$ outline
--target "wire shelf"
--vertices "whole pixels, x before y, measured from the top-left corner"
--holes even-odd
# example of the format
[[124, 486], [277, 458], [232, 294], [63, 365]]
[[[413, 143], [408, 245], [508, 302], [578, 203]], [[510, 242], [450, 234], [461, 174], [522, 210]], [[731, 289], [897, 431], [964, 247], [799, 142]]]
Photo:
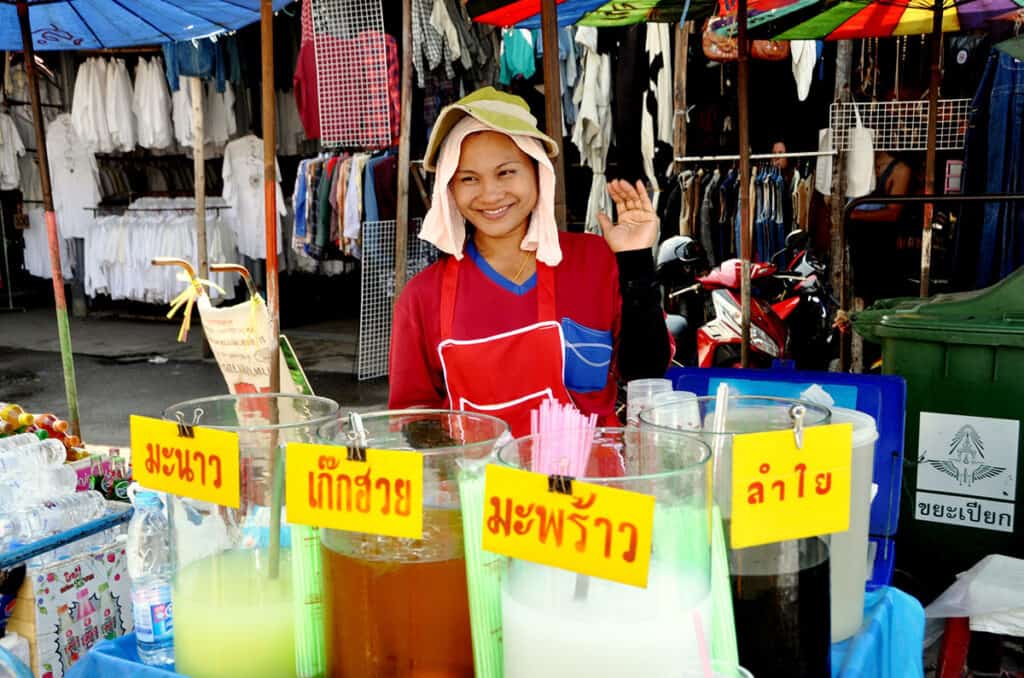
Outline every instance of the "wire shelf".
[[321, 141], [324, 147], [376, 148], [389, 146], [392, 142], [389, 102], [387, 53], [381, 0], [312, 0], [313, 35], [317, 78]]
[[[395, 243], [396, 221], [364, 222], [362, 233], [361, 305], [357, 359], [357, 378], [361, 381], [387, 376], [389, 367], [389, 353], [392, 323], [392, 311], [395, 294]], [[438, 259], [439, 251], [427, 242], [413, 236], [408, 239], [407, 256], [407, 277], [411, 278]], [[420, 220], [411, 220], [410, 233], [419, 232]]]
[[[858, 126], [857, 116], [859, 112], [862, 126], [873, 131], [874, 149], [884, 151], [926, 151], [928, 146], [927, 129], [929, 103], [925, 100], [863, 103], [833, 103], [830, 109], [830, 123], [834, 149], [840, 151], [850, 151], [849, 130]], [[959, 150], [964, 148], [970, 110], [970, 99], [947, 99], [938, 101], [938, 111], [936, 137], [936, 151]]]

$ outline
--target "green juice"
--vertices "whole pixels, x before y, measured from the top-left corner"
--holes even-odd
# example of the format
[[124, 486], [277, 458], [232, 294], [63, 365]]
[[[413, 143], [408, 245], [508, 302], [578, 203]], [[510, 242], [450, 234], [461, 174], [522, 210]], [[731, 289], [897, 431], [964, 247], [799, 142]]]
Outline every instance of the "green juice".
[[295, 675], [294, 607], [292, 600], [291, 552], [282, 549], [279, 576], [272, 580], [268, 577], [266, 550], [239, 550], [225, 552], [191, 564], [176, 576], [173, 592], [176, 672], [196, 678], [287, 678]]

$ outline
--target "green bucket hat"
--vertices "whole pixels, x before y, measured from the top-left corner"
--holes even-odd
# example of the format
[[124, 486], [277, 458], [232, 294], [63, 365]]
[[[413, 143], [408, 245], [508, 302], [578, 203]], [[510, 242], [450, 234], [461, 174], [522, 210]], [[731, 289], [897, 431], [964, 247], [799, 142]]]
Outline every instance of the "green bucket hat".
[[509, 134], [528, 136], [539, 140], [544, 146], [548, 156], [554, 159], [558, 154], [558, 146], [552, 138], [539, 131], [536, 118], [530, 113], [528, 105], [521, 97], [498, 91], [492, 87], [483, 87], [442, 109], [433, 128], [423, 162], [425, 170], [436, 171], [435, 163], [442, 143], [454, 125], [467, 115], [471, 116], [491, 127]]

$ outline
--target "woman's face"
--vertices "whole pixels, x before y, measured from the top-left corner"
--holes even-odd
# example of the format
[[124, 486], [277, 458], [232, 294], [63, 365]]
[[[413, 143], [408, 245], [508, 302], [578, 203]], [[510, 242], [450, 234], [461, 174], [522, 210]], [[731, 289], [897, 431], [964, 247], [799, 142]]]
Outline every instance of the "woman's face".
[[472, 134], [463, 139], [458, 167], [449, 185], [460, 213], [484, 235], [493, 238], [521, 235], [538, 200], [538, 185], [536, 168], [532, 158], [519, 149], [510, 136], [497, 132], [485, 131]]

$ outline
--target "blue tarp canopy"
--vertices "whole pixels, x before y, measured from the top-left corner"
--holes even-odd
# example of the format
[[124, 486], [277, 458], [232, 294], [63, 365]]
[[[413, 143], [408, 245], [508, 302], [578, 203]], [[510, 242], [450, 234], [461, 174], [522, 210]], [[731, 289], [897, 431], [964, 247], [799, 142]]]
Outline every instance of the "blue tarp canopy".
[[[260, 0], [27, 0], [34, 47], [36, 51], [91, 49], [148, 45], [193, 39], [228, 30], [235, 30], [258, 21], [260, 17]], [[15, 1], [3, 0], [0, 4], [0, 50], [23, 50], [22, 39]], [[290, 4], [292, 0], [274, 0], [273, 6], [276, 11]]]

